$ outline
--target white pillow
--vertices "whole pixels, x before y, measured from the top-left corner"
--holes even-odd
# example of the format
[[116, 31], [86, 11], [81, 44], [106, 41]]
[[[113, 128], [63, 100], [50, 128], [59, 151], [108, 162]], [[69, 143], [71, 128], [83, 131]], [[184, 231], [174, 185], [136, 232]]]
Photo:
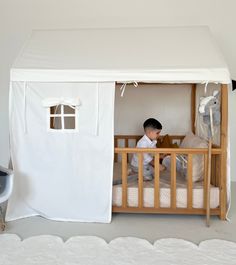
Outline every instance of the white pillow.
[[[189, 132], [185, 137], [180, 145], [180, 148], [208, 148], [208, 142], [198, 136], [193, 134], [192, 132]], [[197, 182], [198, 181], [203, 180], [204, 176], [204, 155], [193, 155], [192, 166], [192, 176], [193, 182]]]

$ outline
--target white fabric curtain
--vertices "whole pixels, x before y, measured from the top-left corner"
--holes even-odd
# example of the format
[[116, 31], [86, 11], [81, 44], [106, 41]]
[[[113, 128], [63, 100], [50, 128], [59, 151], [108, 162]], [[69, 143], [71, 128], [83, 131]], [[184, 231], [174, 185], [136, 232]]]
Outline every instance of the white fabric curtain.
[[[39, 215], [55, 220], [60, 220], [94, 222], [111, 222], [113, 161], [114, 113], [114, 96], [115, 86], [114, 82], [106, 83], [27, 83], [27, 89], [25, 94], [25, 82], [13, 82], [10, 94], [10, 123], [11, 153], [15, 176], [14, 189], [13, 194], [9, 202], [6, 219], [12, 220], [28, 216]], [[48, 130], [48, 109], [51, 105], [53, 98], [57, 100], [57, 104], [63, 102], [57, 99], [62, 99], [64, 104], [79, 106], [77, 117], [78, 131], [68, 130]], [[24, 130], [24, 123], [27, 127], [27, 131]], [[65, 99], [74, 99], [69, 102]]]

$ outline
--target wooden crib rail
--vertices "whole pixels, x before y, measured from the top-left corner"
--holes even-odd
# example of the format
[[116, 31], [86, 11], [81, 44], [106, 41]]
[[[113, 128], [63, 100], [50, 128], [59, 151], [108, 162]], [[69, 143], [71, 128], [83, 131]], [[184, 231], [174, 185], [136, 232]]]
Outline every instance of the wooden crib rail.
[[[122, 153], [124, 152], [128, 154], [129, 153], [149, 153], [156, 154], [154, 153], [165, 154], [188, 154], [208, 154], [208, 149], [206, 148], [122, 148], [118, 147], [114, 149], [115, 153]], [[222, 152], [221, 148], [212, 148], [212, 154], [221, 154]]]
[[[120, 147], [125, 148], [129, 148], [130, 146], [131, 141], [134, 143], [132, 144], [136, 146], [137, 142], [144, 136], [142, 135], [115, 135], [114, 138], [114, 147], [116, 148]], [[169, 138], [172, 144], [176, 142], [181, 143], [185, 136], [183, 135], [169, 135]], [[115, 153], [114, 157], [114, 161], [117, 162], [118, 162], [118, 153]], [[162, 135], [159, 137], [161, 141], [162, 140], [164, 136]], [[127, 156], [127, 160], [129, 160], [129, 158], [131, 157]]]
[[[115, 142], [115, 147], [118, 147], [118, 141], [120, 140], [124, 140], [125, 142], [124, 147], [129, 147], [129, 140], [135, 140], [135, 144], [138, 143], [136, 142], [144, 136], [142, 135], [116, 135], [114, 136]], [[172, 143], [177, 140], [181, 142], [184, 138], [186, 136], [182, 135], [169, 135], [169, 137]], [[164, 136], [162, 134], [159, 138], [162, 140]]]
[[[209, 193], [207, 189], [208, 175], [208, 149], [206, 148], [191, 149], [183, 148], [123, 148], [117, 147], [115, 150], [115, 154], [120, 154], [122, 158], [121, 162], [122, 164], [122, 203], [121, 207], [113, 207], [113, 212], [135, 212], [164, 213], [193, 214], [206, 214], [207, 204], [209, 201]], [[200, 154], [204, 156], [204, 173], [203, 198], [204, 206], [200, 209], [193, 208], [193, 182], [192, 178], [193, 156], [197, 154]], [[170, 197], [170, 208], [164, 208], [160, 206], [160, 181], [159, 162], [160, 154], [170, 154], [171, 158]], [[178, 208], [176, 204], [177, 187], [176, 176], [177, 178], [176, 169], [176, 156], [179, 154], [186, 155], [188, 160], [187, 167], [187, 187], [186, 185], [187, 193], [187, 204], [186, 208]], [[146, 153], [151, 153], [154, 157], [154, 207], [145, 207], [144, 204], [143, 165], [143, 155]], [[130, 207], [128, 204], [128, 166], [128, 155], [136, 153], [138, 157], [138, 207]], [[220, 155], [222, 151], [221, 148], [212, 148], [212, 155]], [[219, 215], [220, 209], [217, 208], [209, 210], [211, 215]]]

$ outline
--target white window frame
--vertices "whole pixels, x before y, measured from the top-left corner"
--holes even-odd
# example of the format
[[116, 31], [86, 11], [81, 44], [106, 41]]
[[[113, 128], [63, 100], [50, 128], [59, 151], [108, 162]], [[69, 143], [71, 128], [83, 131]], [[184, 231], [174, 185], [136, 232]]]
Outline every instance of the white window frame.
[[[79, 132], [78, 131], [78, 108], [75, 107], [77, 106], [73, 106], [65, 104], [61, 104], [57, 105], [51, 106], [47, 108], [47, 125], [48, 131], [55, 133], [57, 132], [60, 133], [64, 132], [69, 133]], [[73, 129], [65, 129], [65, 118], [68, 117], [74, 117], [75, 121], [75, 128]], [[57, 117], [61, 118], [61, 129], [59, 129], [51, 128], [51, 118], [54, 118]], [[65, 114], [64, 112], [64, 108], [65, 106], [72, 107], [75, 109], [75, 113], [73, 114]], [[61, 113], [57, 114], [51, 114], [51, 107], [57, 107], [58, 105], [61, 109]]]

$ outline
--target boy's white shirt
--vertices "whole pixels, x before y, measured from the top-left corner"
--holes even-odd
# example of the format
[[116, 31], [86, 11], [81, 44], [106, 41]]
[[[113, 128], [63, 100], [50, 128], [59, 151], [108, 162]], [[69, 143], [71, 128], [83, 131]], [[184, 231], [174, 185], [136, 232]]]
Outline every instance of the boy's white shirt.
[[[156, 148], [157, 141], [155, 140], [153, 140], [153, 141], [148, 138], [146, 134], [138, 141], [136, 148]], [[153, 159], [153, 156], [151, 154], [145, 153], [143, 155], [143, 165], [145, 166], [149, 164]], [[137, 154], [134, 154], [131, 161], [131, 165], [134, 167], [138, 167], [138, 158]]]

